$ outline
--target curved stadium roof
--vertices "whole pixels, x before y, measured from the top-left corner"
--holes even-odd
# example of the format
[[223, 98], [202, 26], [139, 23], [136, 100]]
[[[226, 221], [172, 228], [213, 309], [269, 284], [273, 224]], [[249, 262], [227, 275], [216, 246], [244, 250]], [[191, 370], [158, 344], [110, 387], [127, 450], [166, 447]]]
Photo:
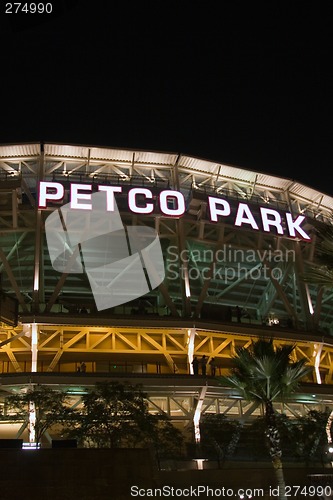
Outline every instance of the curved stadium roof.
[[[301, 200], [318, 211], [331, 211], [333, 207], [333, 197], [305, 185], [295, 180], [225, 164], [176, 153], [153, 152], [137, 150], [73, 145], [44, 144], [44, 152], [47, 157], [61, 161], [78, 161], [101, 164], [119, 166], [123, 167], [127, 165], [135, 168], [135, 170], [142, 168], [151, 168], [176, 167], [184, 172], [188, 171], [198, 177], [208, 175], [213, 178], [216, 190], [224, 182], [233, 182], [238, 184], [251, 186], [255, 190], [277, 190], [286, 192], [290, 196]], [[6, 165], [7, 161], [11, 162], [28, 160], [40, 155], [42, 143], [0, 145], [0, 156], [1, 168], [8, 173], [16, 171], [10, 165]], [[199, 188], [208, 182], [204, 179], [197, 184]]]

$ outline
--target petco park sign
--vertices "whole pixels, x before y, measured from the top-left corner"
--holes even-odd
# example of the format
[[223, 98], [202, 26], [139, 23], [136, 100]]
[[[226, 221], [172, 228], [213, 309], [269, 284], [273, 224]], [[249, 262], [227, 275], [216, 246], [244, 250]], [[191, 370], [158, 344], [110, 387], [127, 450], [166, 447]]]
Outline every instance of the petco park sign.
[[[237, 227], [251, 228], [255, 230], [308, 240], [312, 239], [301, 226], [305, 222], [305, 218], [302, 214], [295, 217], [290, 212], [281, 212], [268, 207], [250, 205], [244, 202], [233, 204], [222, 198], [208, 196], [209, 217], [212, 222], [224, 221]], [[149, 188], [136, 187], [129, 190], [127, 194], [127, 205], [129, 210], [136, 214], [151, 214], [156, 210], [166, 216], [177, 217], [183, 216], [186, 211], [186, 204], [184, 196], [181, 192], [174, 190], [162, 190], [156, 197]], [[93, 186], [88, 184], [71, 183], [69, 197], [70, 208], [76, 210], [91, 211], [92, 207]], [[65, 196], [65, 187], [59, 182], [47, 182], [41, 181], [39, 187], [39, 208], [47, 208], [49, 203], [59, 203]], [[122, 193], [122, 186], [98, 185], [98, 192], [105, 194], [105, 212], [113, 212], [115, 208], [115, 195]], [[158, 207], [153, 199], [157, 199]]]

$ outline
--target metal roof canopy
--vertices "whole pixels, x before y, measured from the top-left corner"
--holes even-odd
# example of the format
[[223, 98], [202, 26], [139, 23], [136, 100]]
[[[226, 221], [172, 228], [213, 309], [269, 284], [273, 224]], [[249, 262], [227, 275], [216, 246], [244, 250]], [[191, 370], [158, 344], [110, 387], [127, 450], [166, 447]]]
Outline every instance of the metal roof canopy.
[[200, 173], [214, 175], [219, 181], [223, 180], [243, 183], [247, 185], [259, 187], [263, 189], [288, 191], [289, 195], [296, 198], [301, 198], [329, 210], [333, 210], [333, 197], [312, 188], [290, 178], [284, 178], [257, 171], [250, 170], [231, 165], [206, 160], [177, 153], [153, 152], [137, 150], [82, 146], [78, 145], [63, 145], [48, 143], [44, 144], [38, 143], [14, 145], [0, 145], [0, 162], [19, 160], [24, 161], [40, 155], [43, 147], [45, 155], [50, 158], [62, 160], [80, 160], [89, 162], [108, 162], [139, 166], [154, 167], [158, 166], [172, 167], [176, 165], [180, 168], [187, 169]]

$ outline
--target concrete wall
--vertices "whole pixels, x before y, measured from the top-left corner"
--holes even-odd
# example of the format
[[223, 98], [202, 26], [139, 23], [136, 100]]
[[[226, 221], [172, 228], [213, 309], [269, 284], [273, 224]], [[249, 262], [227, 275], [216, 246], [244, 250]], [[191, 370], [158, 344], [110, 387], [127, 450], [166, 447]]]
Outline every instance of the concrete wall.
[[[202, 486], [219, 489], [231, 487], [236, 494], [232, 496], [237, 500], [236, 492], [238, 488], [262, 489], [265, 494], [253, 498], [270, 499], [277, 498], [269, 493], [269, 488], [275, 486], [274, 474], [270, 463], [241, 463], [233, 462], [225, 463], [222, 469], [157, 471], [149, 451], [144, 449], [131, 450], [123, 449], [112, 450], [104, 449], [56, 448], [35, 450], [0, 449], [0, 500], [7, 500], [130, 500], [136, 498], [164, 498], [158, 494], [149, 494], [153, 489], [166, 487], [168, 492], [173, 488], [178, 489]], [[311, 485], [308, 475], [318, 473], [330, 475], [332, 469], [310, 467], [306, 468], [293, 464], [285, 467], [286, 483], [290, 485]], [[200, 494], [199, 498], [217, 498], [217, 496]], [[299, 496], [292, 495], [293, 500], [307, 498], [303, 495]], [[178, 495], [173, 495], [173, 498], [183, 498]], [[131, 492], [131, 486], [138, 487]], [[145, 490], [151, 490], [143, 496]]]
[[0, 449], [0, 500], [7, 500], [71, 500], [75, 499], [86, 500], [123, 500], [131, 498], [129, 493], [131, 484], [139, 484], [143, 487], [152, 486], [153, 469], [149, 451], [140, 449], [136, 450], [84, 449], [50, 449], [30, 450]]

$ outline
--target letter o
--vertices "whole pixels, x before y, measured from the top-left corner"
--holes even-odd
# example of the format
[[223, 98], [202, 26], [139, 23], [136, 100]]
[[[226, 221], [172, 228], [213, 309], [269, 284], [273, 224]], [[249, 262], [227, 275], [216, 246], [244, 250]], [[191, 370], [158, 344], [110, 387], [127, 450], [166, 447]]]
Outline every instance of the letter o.
[[[161, 212], [165, 215], [176, 216], [182, 216], [185, 212], [185, 200], [183, 194], [177, 191], [171, 190], [165, 190], [160, 193], [159, 200]], [[168, 205], [168, 199], [173, 198], [177, 200], [177, 208], [170, 208]]]

